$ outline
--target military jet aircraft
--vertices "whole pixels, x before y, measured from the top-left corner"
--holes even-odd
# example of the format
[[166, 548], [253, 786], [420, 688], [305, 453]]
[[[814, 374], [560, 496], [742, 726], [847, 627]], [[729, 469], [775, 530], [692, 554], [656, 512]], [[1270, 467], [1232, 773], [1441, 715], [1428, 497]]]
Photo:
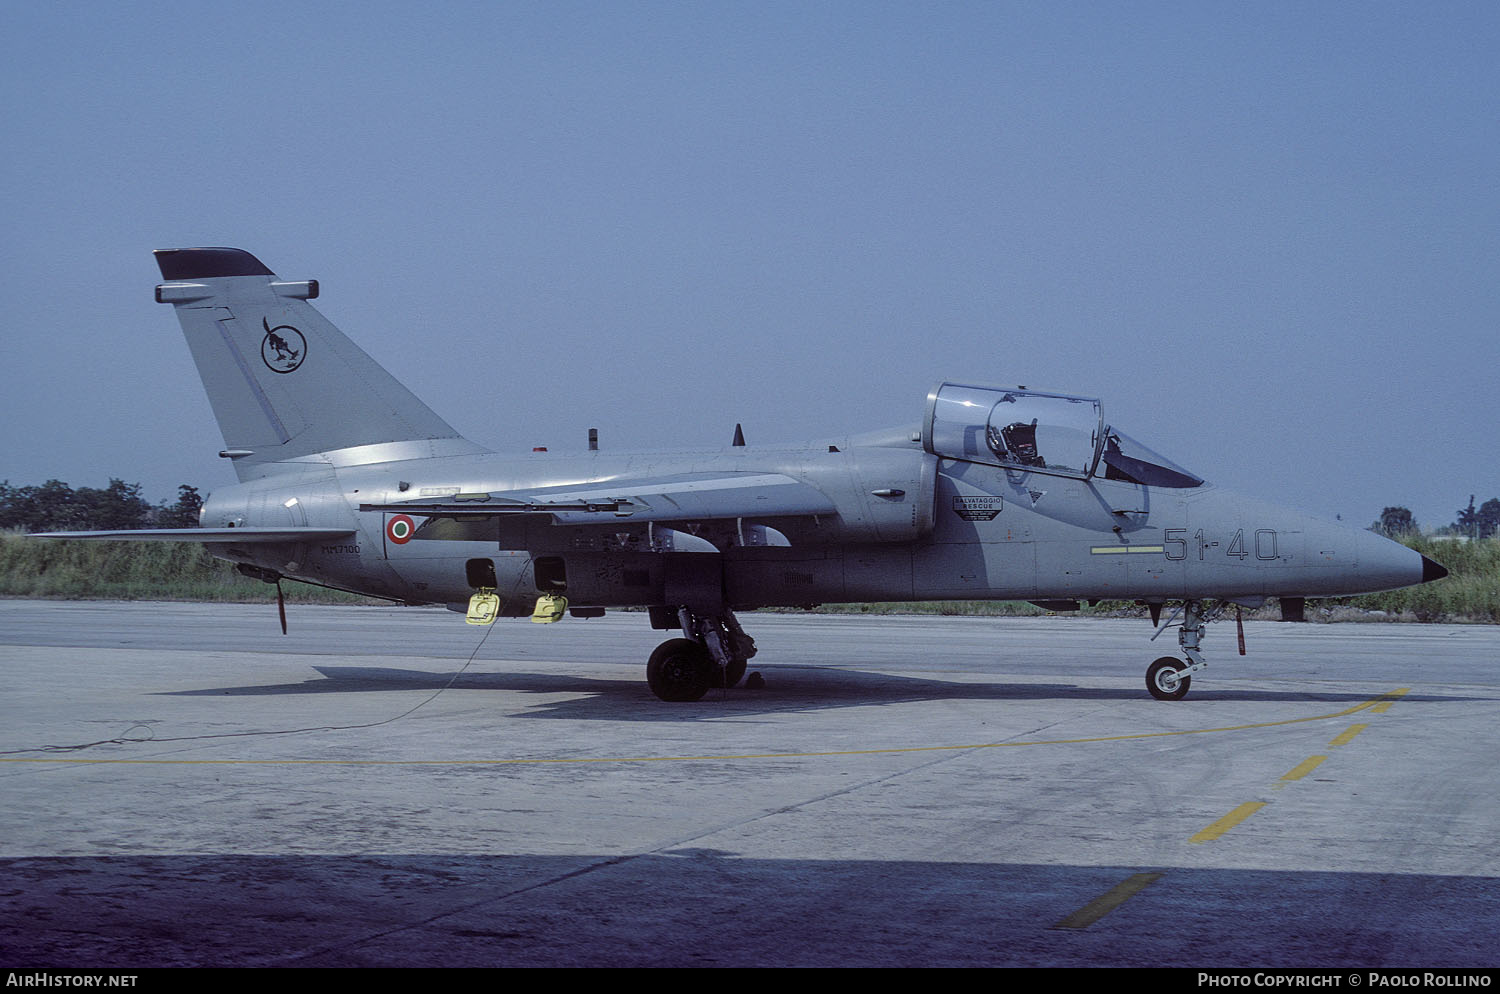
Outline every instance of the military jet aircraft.
[[[1442, 565], [1382, 537], [1219, 489], [1106, 422], [1097, 398], [947, 380], [930, 390], [921, 424], [788, 446], [732, 445], [716, 452], [496, 454], [464, 438], [314, 309], [317, 281], [283, 281], [254, 256], [232, 247], [156, 251], [162, 277], [155, 300], [173, 305], [203, 381], [240, 484], [215, 491], [202, 507], [201, 528], [50, 534], [54, 538], [197, 541], [245, 573], [278, 584], [286, 578], [412, 603], [443, 603], [484, 624], [499, 616], [597, 616], [609, 608], [644, 607], [654, 629], [681, 631], [654, 650], [647, 665], [648, 686], [663, 701], [691, 701], [741, 680], [756, 647], [735, 616], [738, 609], [866, 600], [1007, 599], [1075, 610], [1083, 600], [1122, 599], [1148, 604], [1159, 635], [1175, 623], [1183, 658], [1159, 657], [1146, 672], [1147, 689], [1156, 699], [1179, 700], [1206, 663], [1200, 647], [1204, 626], [1232, 605], [1257, 605], [1274, 595], [1295, 616], [1306, 597], [1349, 595], [1429, 582], [1448, 574]], [[1159, 614], [1168, 601], [1180, 605], [1164, 625]]]

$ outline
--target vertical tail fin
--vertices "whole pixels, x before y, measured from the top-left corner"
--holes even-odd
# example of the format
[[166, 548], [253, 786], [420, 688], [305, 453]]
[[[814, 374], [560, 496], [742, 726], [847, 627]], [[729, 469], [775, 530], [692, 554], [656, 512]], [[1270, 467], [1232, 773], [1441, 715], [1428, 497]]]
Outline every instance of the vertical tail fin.
[[[319, 293], [316, 281], [282, 281], [250, 253], [230, 248], [189, 248], [155, 252], [165, 283], [156, 286], [156, 301], [172, 304], [183, 330], [239, 478], [245, 480], [277, 472], [277, 464], [318, 453], [390, 443], [424, 442], [411, 456], [484, 451], [458, 433], [307, 303]], [[369, 454], [369, 460], [350, 454], [354, 462], [407, 457], [411, 445]]]

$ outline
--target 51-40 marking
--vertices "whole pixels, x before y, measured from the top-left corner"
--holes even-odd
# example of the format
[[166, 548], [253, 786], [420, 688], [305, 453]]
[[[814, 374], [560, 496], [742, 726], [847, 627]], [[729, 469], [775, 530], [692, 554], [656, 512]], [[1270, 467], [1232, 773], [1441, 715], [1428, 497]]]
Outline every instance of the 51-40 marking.
[[[1253, 542], [1247, 543], [1244, 529], [1238, 529], [1224, 550], [1225, 556], [1245, 560], [1252, 555], [1252, 543], [1254, 557], [1261, 561], [1273, 561], [1279, 559], [1277, 531], [1273, 529], [1256, 529], [1253, 534]], [[1221, 547], [1220, 541], [1207, 539], [1202, 529], [1197, 530], [1190, 539], [1184, 537], [1189, 530], [1185, 528], [1171, 528], [1164, 531], [1164, 554], [1166, 559], [1176, 561], [1186, 560], [1190, 545], [1195, 546], [1199, 561], [1206, 560], [1208, 549]]]

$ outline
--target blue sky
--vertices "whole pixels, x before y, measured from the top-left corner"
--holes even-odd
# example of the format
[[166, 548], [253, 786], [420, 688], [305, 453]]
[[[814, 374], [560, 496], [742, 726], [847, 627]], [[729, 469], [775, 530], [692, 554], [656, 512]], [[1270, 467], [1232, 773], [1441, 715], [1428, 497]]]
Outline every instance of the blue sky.
[[918, 422], [928, 388], [945, 377], [1102, 396], [1107, 419], [1216, 483], [1364, 524], [1390, 503], [1409, 506], [1423, 525], [1447, 524], [1470, 495], [1500, 496], [1496, 388], [1500, 383], [1500, 6], [1488, 3], [275, 3], [123, 3], [0, 5], [4, 292], [12, 328], [0, 341], [5, 431], [0, 480], [101, 486], [114, 475], [142, 483], [153, 500], [234, 480], [171, 309], [152, 302], [153, 248], [225, 244], [250, 250], [286, 279], [319, 278], [320, 309], [465, 434], [500, 451], [583, 449], [591, 425], [609, 449], [724, 445], [740, 421], [752, 445]]

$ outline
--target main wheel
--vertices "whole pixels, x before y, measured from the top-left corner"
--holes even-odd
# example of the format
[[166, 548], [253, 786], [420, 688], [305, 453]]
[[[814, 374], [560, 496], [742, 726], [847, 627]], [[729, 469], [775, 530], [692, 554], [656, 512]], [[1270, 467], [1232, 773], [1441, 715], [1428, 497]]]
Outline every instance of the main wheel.
[[[737, 686], [744, 677], [747, 669], [747, 661], [739, 658], [732, 658], [725, 669], [723, 677], [722, 685], [731, 688]], [[715, 686], [719, 685], [716, 679]]]
[[1191, 681], [1191, 676], [1179, 675], [1180, 671], [1186, 668], [1186, 664], [1174, 657], [1161, 657], [1151, 664], [1147, 671], [1146, 678], [1147, 689], [1155, 699], [1164, 701], [1179, 700], [1187, 694]]
[[690, 639], [679, 638], [665, 641], [653, 651], [647, 666], [647, 679], [650, 689], [660, 700], [676, 702], [696, 701], [703, 697], [715, 676], [713, 663], [704, 647]]

